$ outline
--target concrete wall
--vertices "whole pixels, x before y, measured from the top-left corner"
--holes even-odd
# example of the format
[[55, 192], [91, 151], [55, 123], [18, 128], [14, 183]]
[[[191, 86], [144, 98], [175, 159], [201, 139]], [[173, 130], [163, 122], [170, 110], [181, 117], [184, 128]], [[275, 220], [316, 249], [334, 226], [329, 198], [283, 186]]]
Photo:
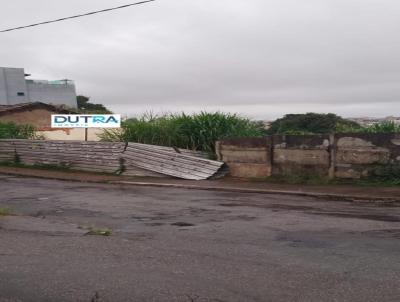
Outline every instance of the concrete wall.
[[376, 169], [389, 164], [400, 163], [400, 134], [338, 134], [336, 135], [317, 135], [307, 136], [279, 135], [263, 138], [224, 140], [217, 143], [217, 154], [221, 160], [225, 161], [229, 167], [232, 176], [245, 178], [252, 177], [267, 177], [272, 175], [287, 176], [309, 176], [347, 178], [359, 178], [371, 176]]
[[328, 174], [330, 163], [330, 155], [329, 151], [330, 141], [329, 135], [301, 136], [295, 136], [277, 135], [272, 137], [273, 145], [273, 155], [272, 157], [273, 175], [285, 175], [328, 176]]
[[369, 176], [378, 168], [393, 163], [400, 163], [400, 134], [357, 134], [349, 135], [345, 134], [335, 135], [334, 147], [333, 149], [334, 157], [334, 176], [341, 178], [360, 178]]
[[230, 175], [234, 177], [254, 178], [258, 178], [270, 176], [272, 172], [271, 153], [271, 137], [266, 137], [264, 138], [247, 138], [233, 139], [217, 142], [217, 155], [218, 159], [224, 161], [228, 166], [230, 171]]
[[30, 102], [39, 102], [51, 104], [56, 105], [65, 105], [71, 108], [76, 108], [77, 104], [75, 86], [71, 84], [61, 84], [39, 83], [31, 82], [27, 82], [28, 97]]

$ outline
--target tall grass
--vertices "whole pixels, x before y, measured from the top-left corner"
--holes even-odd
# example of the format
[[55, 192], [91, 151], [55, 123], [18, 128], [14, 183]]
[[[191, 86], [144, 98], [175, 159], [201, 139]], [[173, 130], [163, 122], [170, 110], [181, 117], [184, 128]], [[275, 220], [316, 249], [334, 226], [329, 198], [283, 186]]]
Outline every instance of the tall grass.
[[167, 146], [212, 152], [215, 150], [215, 142], [220, 139], [228, 138], [249, 137], [257, 137], [265, 135], [262, 125], [258, 123], [234, 114], [218, 112], [212, 113], [202, 112], [198, 114], [188, 115], [184, 113], [174, 114], [166, 114], [159, 116], [155, 116], [150, 113], [145, 114], [138, 118], [130, 119], [124, 122], [121, 130], [107, 130], [100, 136], [103, 141], [124, 141]]
[[18, 125], [14, 123], [10, 122], [1, 122], [0, 120], [0, 139], [27, 139], [34, 138], [35, 136], [35, 129], [33, 126], [29, 125]]

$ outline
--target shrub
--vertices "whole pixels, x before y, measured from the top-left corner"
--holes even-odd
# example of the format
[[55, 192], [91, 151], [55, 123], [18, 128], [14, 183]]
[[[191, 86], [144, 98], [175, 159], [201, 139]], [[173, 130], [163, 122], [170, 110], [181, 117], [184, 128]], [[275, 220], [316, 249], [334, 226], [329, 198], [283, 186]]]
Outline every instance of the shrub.
[[386, 182], [397, 185], [400, 184], [400, 164], [398, 163], [393, 163], [388, 165], [382, 166], [376, 169], [373, 174], [372, 177], [381, 181]]
[[14, 123], [10, 122], [0, 122], [0, 139], [27, 139], [34, 138], [35, 136], [35, 129], [33, 126], [29, 125], [18, 125]]
[[298, 135], [319, 134], [334, 133], [338, 127], [345, 127], [360, 128], [360, 125], [352, 121], [347, 120], [341, 117], [331, 113], [326, 114], [312, 113], [308, 113], [304, 114], [287, 114], [282, 118], [278, 119], [272, 123], [270, 129], [268, 130], [269, 134], [279, 134]]
[[397, 125], [393, 122], [382, 122], [368, 127], [364, 127], [353, 121], [348, 120], [331, 113], [327, 114], [308, 113], [306, 114], [289, 114], [273, 122], [268, 132], [270, 134], [304, 135], [315, 134], [342, 133], [400, 133], [400, 125]]
[[393, 122], [382, 122], [365, 128], [365, 131], [368, 133], [400, 133], [400, 125], [397, 125]]

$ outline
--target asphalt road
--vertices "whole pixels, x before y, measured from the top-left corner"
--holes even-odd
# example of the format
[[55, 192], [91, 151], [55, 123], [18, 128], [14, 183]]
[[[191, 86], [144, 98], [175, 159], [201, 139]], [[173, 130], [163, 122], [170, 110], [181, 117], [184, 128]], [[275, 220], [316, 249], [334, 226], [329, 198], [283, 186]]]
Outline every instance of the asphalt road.
[[[221, 192], [76, 183], [47, 180], [0, 176], [0, 208], [8, 208], [18, 215], [0, 217], [0, 301], [39, 301], [82, 301], [87, 302], [168, 301], [197, 302], [296, 301], [315, 302], [334, 301], [400, 301], [400, 207], [363, 204], [281, 195], [244, 194]], [[95, 231], [106, 228], [112, 231], [111, 236], [87, 235], [90, 228]]]

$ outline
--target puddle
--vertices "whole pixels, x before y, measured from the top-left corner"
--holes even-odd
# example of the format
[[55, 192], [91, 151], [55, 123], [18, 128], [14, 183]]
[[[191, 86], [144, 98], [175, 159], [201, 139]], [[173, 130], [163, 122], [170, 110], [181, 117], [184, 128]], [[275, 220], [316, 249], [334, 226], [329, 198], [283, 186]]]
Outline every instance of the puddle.
[[185, 222], [177, 222], [173, 223], [170, 225], [182, 227], [186, 227], [195, 226], [194, 224]]
[[163, 223], [155, 222], [153, 223], [147, 223], [144, 225], [149, 226], [155, 227], [158, 226], [162, 226], [166, 224]]

